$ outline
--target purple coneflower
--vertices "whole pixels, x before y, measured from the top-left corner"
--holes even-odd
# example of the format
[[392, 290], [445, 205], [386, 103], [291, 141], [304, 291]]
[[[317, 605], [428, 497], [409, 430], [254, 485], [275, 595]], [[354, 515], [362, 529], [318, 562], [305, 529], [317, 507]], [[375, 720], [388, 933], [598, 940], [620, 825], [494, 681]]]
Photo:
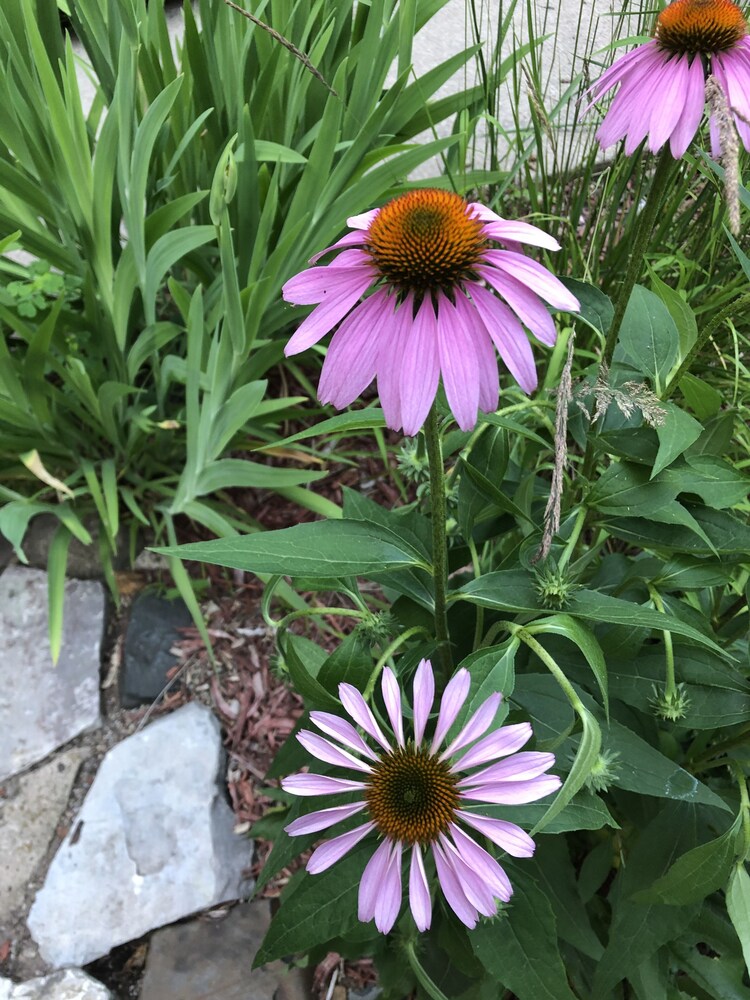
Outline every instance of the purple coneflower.
[[[342, 409], [354, 401], [375, 377], [387, 425], [412, 436], [420, 429], [436, 395], [440, 374], [453, 415], [462, 429], [474, 428], [478, 411], [491, 412], [498, 407], [498, 375], [494, 347], [521, 388], [530, 393], [538, 383], [533, 355], [523, 325], [547, 346], [555, 344], [556, 326], [544, 303], [561, 310], [577, 311], [580, 303], [546, 268], [518, 251], [521, 242], [553, 250], [560, 249], [556, 240], [531, 224], [503, 219], [487, 208], [444, 190], [425, 189], [404, 194], [382, 207], [346, 220], [352, 231], [311, 259], [312, 264], [329, 251], [342, 250], [330, 264], [312, 268], [293, 277], [283, 286], [284, 299], [297, 305], [319, 304], [297, 329], [284, 350], [287, 355], [303, 352], [340, 324], [331, 342], [322, 371], [318, 392], [320, 400]], [[503, 244], [507, 249], [492, 249], [491, 240]]]
[[402, 853], [411, 849], [408, 889], [411, 912], [419, 931], [430, 927], [432, 907], [423, 851], [430, 849], [441, 888], [450, 907], [467, 927], [474, 928], [480, 915], [493, 916], [497, 911], [497, 900], [508, 901], [513, 890], [500, 864], [465, 829], [472, 828], [514, 857], [530, 857], [534, 851], [534, 841], [518, 825], [471, 811], [474, 804], [517, 804], [535, 801], [555, 791], [562, 783], [557, 776], [544, 774], [554, 763], [553, 753], [517, 752], [532, 736], [530, 723], [513, 724], [484, 734], [494, 721], [502, 695], [490, 694], [446, 747], [442, 745], [468, 695], [471, 677], [466, 669], [457, 670], [444, 691], [432, 740], [424, 739], [436, 687], [430, 662], [422, 659], [415, 676], [413, 690], [413, 739], [405, 739], [400, 689], [394, 673], [386, 667], [382, 679], [383, 698], [394, 736], [387, 738], [360, 692], [344, 682], [338, 690], [344, 708], [370, 739], [366, 740], [350, 722], [328, 713], [311, 711], [311, 721], [337, 744], [311, 731], [301, 731], [297, 738], [311, 754], [324, 762], [359, 772], [357, 780], [310, 773], [295, 774], [282, 780], [284, 790], [299, 795], [313, 796], [357, 792], [359, 801], [314, 812], [293, 821], [285, 830], [293, 836], [316, 832], [363, 811], [368, 818], [364, 823], [316, 847], [306, 866], [313, 875], [328, 869], [366, 836], [374, 834], [381, 839], [365, 868], [359, 888], [358, 917], [364, 923], [374, 918], [378, 931], [388, 933], [398, 917], [402, 901]]
[[[656, 152], [669, 140], [671, 153], [676, 159], [683, 155], [697, 131], [704, 111], [706, 79], [710, 74], [723, 91], [744, 147], [750, 151], [750, 39], [746, 21], [739, 7], [730, 0], [674, 0], [658, 15], [654, 39], [637, 47], [620, 58], [603, 74], [590, 90], [595, 100], [620, 83], [620, 88], [597, 133], [599, 144], [606, 148], [625, 138], [625, 153], [631, 154], [648, 135], [650, 151]], [[712, 153], [716, 157], [720, 151], [719, 131], [715, 116], [710, 117]]]

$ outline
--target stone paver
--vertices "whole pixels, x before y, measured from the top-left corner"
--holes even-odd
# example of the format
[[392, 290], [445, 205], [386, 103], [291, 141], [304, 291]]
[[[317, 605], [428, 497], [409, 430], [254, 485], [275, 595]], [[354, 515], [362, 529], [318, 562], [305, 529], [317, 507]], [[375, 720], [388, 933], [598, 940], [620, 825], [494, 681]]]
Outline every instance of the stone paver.
[[28, 884], [46, 853], [68, 800], [76, 774], [87, 753], [82, 749], [71, 749], [56, 755], [51, 760], [20, 778], [17, 792], [11, 799], [0, 801], [0, 926], [23, 903]]
[[67, 838], [55, 856], [29, 915], [28, 926], [44, 960], [54, 967], [85, 964], [107, 953], [115, 946], [211, 906], [246, 895], [253, 886], [243, 880], [243, 871], [252, 861], [252, 842], [233, 834], [234, 817], [218, 783], [224, 765], [218, 722], [208, 708], [193, 702], [154, 723], [120, 743], [107, 754]]
[[265, 899], [235, 906], [225, 918], [217, 920], [205, 918], [158, 930], [151, 940], [140, 1000], [203, 1000], [209, 996], [212, 1000], [274, 1000], [279, 983], [286, 978], [286, 967], [279, 961], [260, 969], [252, 970], [253, 958], [270, 923], [270, 906]]
[[181, 636], [177, 629], [192, 625], [192, 617], [183, 600], [171, 601], [152, 593], [146, 592], [137, 597], [131, 610], [125, 637], [123, 664], [120, 681], [120, 701], [123, 707], [128, 708], [150, 703], [157, 699], [167, 683], [167, 671], [176, 664], [176, 658], [169, 650]]
[[100, 583], [92, 581], [67, 580], [65, 586], [63, 641], [57, 666], [53, 665], [48, 638], [47, 574], [43, 571], [12, 565], [0, 577], [0, 660], [4, 680], [0, 688], [0, 781], [42, 760], [53, 750], [100, 723], [99, 693], [100, 649], [104, 619], [104, 594]]

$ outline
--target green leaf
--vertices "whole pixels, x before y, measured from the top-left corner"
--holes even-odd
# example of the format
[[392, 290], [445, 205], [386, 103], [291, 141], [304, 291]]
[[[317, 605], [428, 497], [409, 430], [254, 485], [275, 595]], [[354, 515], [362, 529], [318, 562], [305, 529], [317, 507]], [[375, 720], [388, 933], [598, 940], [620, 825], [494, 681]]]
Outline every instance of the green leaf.
[[329, 692], [337, 692], [339, 683], [347, 682], [360, 690], [364, 690], [374, 667], [372, 654], [368, 643], [355, 631], [344, 638], [340, 644], [327, 658], [322, 665], [318, 674], [318, 681]]
[[304, 651], [305, 646], [309, 650], [310, 641], [280, 629], [277, 640], [295, 689], [303, 697], [307, 708], [320, 708], [330, 711], [341, 712], [340, 701], [322, 685], [308, 665], [311, 661]]
[[532, 830], [532, 835], [544, 829], [550, 821], [560, 814], [582, 788], [599, 756], [602, 740], [601, 729], [595, 717], [586, 709], [582, 707], [577, 710], [582, 726], [582, 734], [574, 762], [565, 781], [547, 810]]
[[227, 458], [215, 461], [206, 466], [198, 475], [195, 491], [196, 495], [203, 495], [213, 493], [223, 489], [242, 487], [273, 489], [279, 487], [295, 486], [319, 480], [327, 473], [296, 469], [285, 469], [244, 460]]
[[601, 646], [593, 633], [587, 626], [568, 615], [558, 614], [545, 619], [537, 625], [526, 626], [526, 630], [533, 635], [546, 633], [560, 635], [572, 641], [583, 654], [593, 673], [601, 692], [606, 715], [609, 715], [607, 666]]
[[656, 393], [660, 395], [669, 373], [678, 355], [679, 347], [679, 333], [670, 312], [658, 296], [637, 284], [633, 289], [624, 315], [618, 342], [639, 371], [652, 379]]
[[739, 861], [731, 874], [726, 894], [727, 911], [740, 941], [746, 966], [750, 969], [750, 877], [743, 862]]
[[558, 948], [556, 921], [550, 904], [544, 894], [531, 879], [519, 873], [513, 877], [514, 894], [506, 914], [501, 918], [482, 922], [468, 935], [479, 960], [498, 984], [513, 992], [519, 1000], [576, 1000], [569, 987], [564, 964]]
[[515, 657], [520, 641], [513, 637], [503, 644], [478, 650], [464, 659], [458, 666], [469, 671], [471, 678], [470, 687], [467, 698], [452, 727], [447, 742], [457, 733], [472, 713], [494, 692], [502, 692], [503, 701], [496, 717], [495, 726], [499, 725], [508, 713], [508, 700], [512, 694], [515, 681]]
[[673, 462], [678, 456], [682, 454], [696, 441], [703, 431], [702, 425], [694, 418], [671, 402], [667, 401], [660, 404], [666, 411], [664, 422], [657, 425], [656, 430], [659, 441], [659, 447], [651, 474], [652, 479]]
[[263, 451], [264, 449], [285, 447], [295, 442], [313, 437], [321, 437], [331, 434], [343, 436], [363, 430], [369, 430], [385, 426], [385, 420], [382, 410], [373, 407], [362, 410], [347, 411], [313, 425], [282, 439], [263, 446], [258, 450]]
[[[545, 835], [564, 833], [581, 830], [599, 830], [604, 827], [618, 828], [618, 823], [614, 820], [603, 801], [596, 795], [584, 789], [576, 795], [557, 816], [553, 817], [545, 826]], [[541, 819], [547, 808], [544, 803], [532, 803], [527, 805], [499, 806], [485, 806], [473, 810], [480, 814], [509, 821], [521, 826], [525, 829], [532, 829]]]
[[580, 319], [597, 332], [605, 336], [610, 328], [614, 314], [614, 308], [610, 299], [595, 285], [568, 277], [561, 277], [561, 281], [578, 299], [581, 306]]
[[698, 331], [695, 315], [685, 299], [674, 289], [661, 280], [654, 270], [649, 267], [649, 275], [654, 291], [666, 306], [676, 326], [679, 336], [679, 357], [684, 358], [697, 339]]
[[641, 466], [623, 462], [613, 464], [597, 479], [586, 498], [588, 504], [610, 515], [621, 516], [630, 516], [634, 514], [646, 517], [662, 508], [677, 496], [677, 487], [667, 482], [653, 482], [646, 469]]
[[724, 401], [722, 394], [715, 388], [691, 373], [686, 373], [680, 381], [679, 388], [687, 404], [694, 412], [699, 420], [703, 421], [719, 412]]
[[284, 899], [253, 961], [254, 968], [287, 955], [305, 951], [345, 934], [357, 925], [357, 898], [359, 886], [366, 861], [374, 849], [371, 842], [360, 845], [339, 862], [323, 873], [314, 876], [302, 874], [299, 882]]
[[750, 489], [750, 479], [731, 463], [716, 455], [685, 455], [685, 460], [667, 471], [662, 478], [668, 477], [679, 487], [681, 493], [697, 495], [709, 507], [716, 509], [728, 508], [747, 500]]
[[278, 143], [264, 140], [255, 140], [254, 144], [256, 160], [270, 162], [303, 164], [307, 164], [307, 158], [291, 148]]
[[187, 544], [172, 548], [154, 550], [163, 554], [186, 559], [202, 561], [256, 573], [268, 573], [293, 576], [336, 577], [367, 575], [372, 573], [424, 565], [421, 555], [387, 529], [361, 521], [342, 519], [301, 524], [289, 528], [226, 539]]
[[737, 852], [738, 832], [741, 828], [741, 814], [728, 830], [716, 839], [692, 849], [678, 858], [665, 874], [656, 880], [649, 888], [639, 891], [632, 897], [634, 902], [659, 903], [681, 906], [699, 902], [725, 884]]
[[55, 532], [49, 547], [47, 564], [48, 582], [48, 631], [53, 664], [57, 664], [61, 648], [63, 632], [63, 612], [68, 549], [71, 538], [71, 533], [64, 525], [60, 524]]
[[575, 870], [571, 861], [567, 844], [564, 838], [545, 836], [539, 838], [532, 865], [555, 915], [560, 938], [577, 948], [584, 954], [597, 962], [603, 951], [603, 947], [593, 930], [577, 886]]

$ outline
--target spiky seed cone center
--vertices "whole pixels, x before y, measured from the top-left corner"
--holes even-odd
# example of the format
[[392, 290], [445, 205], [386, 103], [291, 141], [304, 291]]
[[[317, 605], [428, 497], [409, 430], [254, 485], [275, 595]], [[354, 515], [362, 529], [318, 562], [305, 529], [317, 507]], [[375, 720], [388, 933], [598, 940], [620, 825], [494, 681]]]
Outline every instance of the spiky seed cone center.
[[465, 200], [454, 193], [433, 189], [424, 189], [408, 193], [395, 199], [383, 206], [370, 225], [366, 247], [382, 278], [388, 283], [404, 291], [424, 292], [439, 289], [449, 291], [461, 282], [470, 278], [488, 245], [483, 233], [483, 222], [474, 218]]
[[456, 780], [447, 763], [432, 755], [424, 748], [416, 748], [410, 744], [383, 755], [374, 767], [365, 791], [365, 796], [371, 817], [380, 833], [389, 838], [409, 844], [428, 844], [436, 840], [440, 834], [446, 832], [455, 815], [459, 802]]
[[748, 33], [747, 23], [740, 8], [730, 0], [674, 0], [660, 14], [657, 20], [655, 36], [660, 46], [677, 54], [709, 54], [729, 49]]

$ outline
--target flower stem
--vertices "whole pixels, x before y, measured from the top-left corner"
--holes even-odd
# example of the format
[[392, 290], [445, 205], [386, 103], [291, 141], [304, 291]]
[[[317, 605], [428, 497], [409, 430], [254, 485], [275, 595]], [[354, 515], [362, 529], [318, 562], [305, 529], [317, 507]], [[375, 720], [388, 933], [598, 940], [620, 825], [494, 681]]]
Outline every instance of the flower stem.
[[[665, 688], [665, 694], [668, 699], [674, 699], [677, 695], [677, 687], [675, 673], [675, 666], [672, 636], [670, 630], [663, 630], [663, 634], [665, 647], [665, 663], [666, 667]], [[659, 593], [653, 586], [649, 585], [649, 593], [656, 608], [661, 614], [665, 613], [664, 603]]]
[[670, 398], [682, 379], [689, 371], [695, 359], [715, 332], [729, 319], [736, 315], [741, 315], [743, 308], [750, 305], [750, 292], [746, 292], [723, 309], [712, 319], [700, 333], [680, 365], [676, 373], [663, 393], [661, 399], [666, 400]]
[[452, 673], [453, 668], [447, 619], [447, 605], [446, 600], [448, 560], [447, 544], [445, 479], [441, 440], [436, 405], [433, 403], [424, 426], [424, 433], [429, 465], [433, 550], [434, 608], [435, 632], [438, 645], [438, 654], [442, 669], [444, 684], [448, 681]]

